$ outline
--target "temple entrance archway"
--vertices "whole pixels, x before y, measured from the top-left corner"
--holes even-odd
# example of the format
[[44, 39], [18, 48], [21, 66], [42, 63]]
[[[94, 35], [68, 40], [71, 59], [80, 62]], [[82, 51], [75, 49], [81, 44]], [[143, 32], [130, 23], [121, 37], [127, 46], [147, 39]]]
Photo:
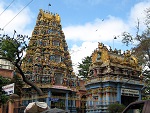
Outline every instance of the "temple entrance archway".
[[139, 97], [127, 96], [123, 95], [122, 97], [121, 95], [121, 103], [126, 106], [130, 104], [132, 102], [137, 101]]
[[61, 93], [57, 92], [52, 92], [52, 97], [50, 101], [51, 101], [51, 108], [56, 108], [65, 109], [65, 99], [60, 97], [65, 97], [65, 93], [59, 92]]
[[86, 96], [84, 94], [81, 98], [81, 113], [86, 113]]

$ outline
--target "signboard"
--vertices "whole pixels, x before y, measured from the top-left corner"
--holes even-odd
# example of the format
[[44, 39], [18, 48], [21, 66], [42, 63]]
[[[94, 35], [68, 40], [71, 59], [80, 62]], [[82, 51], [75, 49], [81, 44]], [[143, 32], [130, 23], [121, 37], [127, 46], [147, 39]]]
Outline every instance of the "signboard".
[[139, 91], [137, 90], [129, 89], [121, 88], [121, 94], [124, 94], [122, 93], [126, 94], [139, 95]]
[[49, 96], [49, 101], [58, 102], [59, 99], [57, 98], [50, 98]]
[[7, 85], [2, 87], [2, 88], [6, 93], [6, 95], [14, 94], [14, 83]]

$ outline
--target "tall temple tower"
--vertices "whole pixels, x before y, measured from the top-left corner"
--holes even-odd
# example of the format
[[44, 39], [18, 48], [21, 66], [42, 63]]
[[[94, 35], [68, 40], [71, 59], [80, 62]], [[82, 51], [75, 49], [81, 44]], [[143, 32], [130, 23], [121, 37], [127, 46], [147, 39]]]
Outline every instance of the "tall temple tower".
[[[40, 9], [40, 11], [37, 18], [36, 24], [32, 33], [32, 36], [29, 42], [29, 48], [27, 49], [25, 59], [22, 66], [23, 70], [24, 71], [27, 78], [35, 83], [42, 89], [45, 94], [45, 100], [49, 105], [51, 108], [56, 107], [68, 110], [69, 109], [73, 110], [75, 107], [75, 100], [70, 100], [67, 98], [72, 98], [75, 96], [76, 90], [78, 84], [76, 80], [77, 78], [73, 72], [71, 57], [68, 51], [68, 47], [66, 42], [64, 32], [63, 34], [61, 23], [60, 25], [61, 20], [59, 15], [46, 12]], [[30, 95], [33, 99], [30, 100], [31, 102], [37, 98], [36, 93], [36, 92], [31, 89], [26, 87], [27, 95]], [[27, 104], [29, 100], [27, 101], [23, 102]]]
[[142, 88], [144, 85], [143, 79], [140, 77], [141, 73], [141, 68], [138, 64], [138, 61], [136, 57], [132, 55], [130, 51], [126, 51], [122, 55], [121, 50], [112, 50], [111, 47], [108, 51], [108, 48], [101, 43], [99, 43], [97, 48], [92, 54], [92, 63], [89, 70], [89, 76], [88, 74], [89, 79], [86, 82], [85, 86], [87, 90], [86, 99], [87, 103], [86, 104], [86, 109], [87, 113], [107, 113], [107, 108], [109, 104], [117, 102], [121, 104], [127, 105], [132, 102], [137, 100], [141, 100], [141, 92]]

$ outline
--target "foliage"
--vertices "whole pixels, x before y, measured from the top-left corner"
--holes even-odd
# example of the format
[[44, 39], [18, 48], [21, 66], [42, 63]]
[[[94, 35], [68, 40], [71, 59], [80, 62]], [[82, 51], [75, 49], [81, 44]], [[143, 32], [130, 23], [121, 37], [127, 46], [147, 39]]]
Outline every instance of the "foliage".
[[91, 65], [92, 61], [91, 56], [89, 56], [85, 57], [82, 61], [82, 63], [79, 63], [78, 68], [79, 68], [79, 72], [78, 76], [84, 79], [86, 79], [88, 77], [89, 67]]
[[115, 104], [110, 104], [108, 107], [108, 113], [121, 113], [125, 108], [125, 106], [121, 104], [117, 103], [113, 103]]
[[134, 36], [129, 33], [125, 32], [122, 34], [122, 38], [123, 38], [122, 42], [128, 46], [130, 44], [134, 44], [134, 47], [132, 49], [132, 54], [133, 54], [138, 58], [139, 62], [139, 64], [143, 67], [142, 74], [143, 76], [144, 74], [144, 78], [147, 83], [148, 83], [146, 87], [147, 87], [146, 91], [150, 92], [150, 8], [145, 10], [146, 14], [145, 25], [146, 29], [142, 32], [140, 30], [140, 23], [138, 19], [137, 27], [136, 25], [137, 31], [135, 36]]
[[150, 59], [150, 25], [149, 27], [150, 20], [150, 16], [147, 15], [150, 15], [150, 8], [146, 10], [147, 16], [145, 17], [147, 17], [145, 21], [145, 24], [146, 28], [142, 33], [138, 33], [140, 32], [140, 24], [138, 19], [137, 27], [136, 25], [137, 31], [135, 37], [129, 33], [128, 32], [124, 32], [122, 35], [122, 42], [128, 46], [130, 45], [128, 44], [133, 44], [134, 42], [135, 46], [132, 49], [133, 54], [136, 55], [141, 63], [141, 64], [145, 64], [146, 66], [150, 67], [150, 61], [149, 63]]
[[15, 30], [14, 33], [13, 37], [9, 37], [8, 35], [4, 35], [1, 37], [0, 38], [0, 59], [4, 59], [10, 61], [16, 68], [18, 72], [21, 76], [24, 82], [31, 86], [31, 87], [37, 91], [39, 95], [43, 95], [43, 93], [41, 89], [37, 87], [34, 83], [30, 81], [26, 78], [22, 69], [21, 70], [21, 66], [23, 58], [23, 54], [29, 47], [26, 43], [29, 38], [28, 37], [28, 36], [19, 35], [15, 36], [16, 32]]
[[9, 97], [10, 96], [5, 95], [5, 91], [3, 91], [2, 87], [6, 85], [10, 82], [10, 80], [1, 76], [0, 77], [0, 104], [4, 104], [8, 101]]

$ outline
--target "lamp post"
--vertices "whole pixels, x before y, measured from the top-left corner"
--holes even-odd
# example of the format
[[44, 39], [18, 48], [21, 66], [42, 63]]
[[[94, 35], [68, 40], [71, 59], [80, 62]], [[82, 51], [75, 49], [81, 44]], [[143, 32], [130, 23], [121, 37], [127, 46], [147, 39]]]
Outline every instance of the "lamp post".
[[51, 6], [50, 2], [48, 5], [48, 12], [49, 10], [50, 5]]
[[114, 49], [114, 40], [117, 39], [116, 35], [113, 39], [113, 51]]

